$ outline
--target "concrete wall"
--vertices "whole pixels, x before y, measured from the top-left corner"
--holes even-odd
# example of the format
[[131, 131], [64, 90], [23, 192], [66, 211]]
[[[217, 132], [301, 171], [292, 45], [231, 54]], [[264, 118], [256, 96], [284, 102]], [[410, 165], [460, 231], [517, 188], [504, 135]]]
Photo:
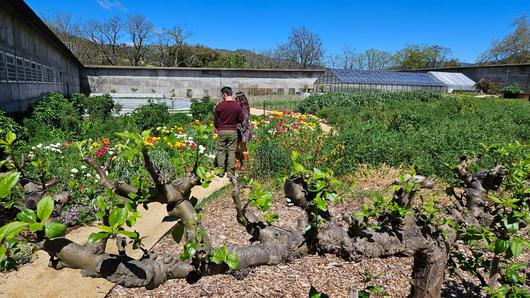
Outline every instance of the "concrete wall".
[[205, 91], [211, 96], [218, 97], [221, 86], [231, 86], [234, 92], [243, 91], [250, 95], [287, 94], [291, 91], [300, 92], [305, 85], [312, 89], [314, 83], [325, 70], [266, 70], [222, 69], [178, 68], [151, 68], [117, 67], [87, 66], [81, 73], [81, 88], [84, 93], [151, 93], [162, 94], [169, 98], [173, 92], [177, 98], [187, 97], [187, 90], [191, 89], [192, 97], [201, 97]]
[[457, 72], [462, 73], [476, 82], [483, 78], [492, 81], [500, 83], [502, 86], [511, 85], [516, 85], [530, 92], [530, 64], [515, 64], [513, 65], [502, 65], [480, 66], [463, 67], [445, 68], [424, 70], [427, 71], [432, 70], [442, 72]]
[[0, 108], [6, 112], [24, 111], [36, 100], [53, 91], [69, 94], [80, 91], [79, 70], [82, 66], [79, 62], [33, 12], [21, 1], [5, 0], [0, 2]]

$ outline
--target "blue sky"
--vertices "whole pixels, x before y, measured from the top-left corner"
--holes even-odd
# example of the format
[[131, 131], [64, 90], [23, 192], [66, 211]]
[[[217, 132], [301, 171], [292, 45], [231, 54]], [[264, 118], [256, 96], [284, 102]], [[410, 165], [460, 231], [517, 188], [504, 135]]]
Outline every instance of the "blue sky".
[[359, 50], [374, 48], [393, 52], [413, 43], [436, 44], [452, 49], [453, 56], [465, 62], [474, 62], [479, 54], [488, 48], [492, 40], [501, 38], [513, 29], [509, 26], [515, 18], [524, 13], [530, 15], [530, 0], [434, 0], [384, 0], [356, 1], [334, 0], [321, 1], [311, 0], [258, 1], [254, 0], [148, 0], [27, 0], [28, 5], [39, 15], [52, 15], [57, 12], [69, 12], [77, 20], [104, 19], [113, 15], [143, 14], [149, 17], [157, 28], [167, 28], [177, 24], [183, 26], [194, 34], [188, 42], [203, 44], [213, 48], [263, 50], [273, 48], [280, 42], [285, 42], [292, 26], [304, 26], [321, 36], [327, 54], [337, 53], [346, 45]]

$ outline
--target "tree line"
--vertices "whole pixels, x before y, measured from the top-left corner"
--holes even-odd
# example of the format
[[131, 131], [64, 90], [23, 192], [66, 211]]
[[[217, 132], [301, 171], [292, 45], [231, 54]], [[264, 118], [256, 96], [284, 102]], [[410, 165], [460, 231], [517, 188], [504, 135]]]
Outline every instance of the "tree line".
[[[89, 20], [85, 22], [76, 21], [68, 13], [59, 13], [52, 17], [46, 18], [46, 22], [84, 64], [95, 65], [122, 65], [145, 66], [180, 67], [249, 68], [263, 68], [268, 69], [287, 68], [319, 68], [326, 67], [348, 69], [386, 70], [388, 69], [403, 70], [459, 66], [463, 63], [453, 56], [452, 49], [439, 45], [410, 44], [394, 53], [372, 48], [360, 52], [346, 45], [339, 53], [326, 54], [321, 37], [305, 27], [293, 27], [286, 41], [271, 49], [256, 52], [244, 49], [232, 51], [211, 48], [198, 44], [193, 45], [188, 42], [193, 33], [180, 25], [158, 30], [145, 15], [130, 15], [125, 18], [114, 16], [106, 20]], [[501, 40], [494, 40], [488, 50], [480, 55], [476, 62], [484, 64], [509, 63], [530, 63], [530, 25], [528, 16], [524, 15], [512, 22], [514, 30]]]

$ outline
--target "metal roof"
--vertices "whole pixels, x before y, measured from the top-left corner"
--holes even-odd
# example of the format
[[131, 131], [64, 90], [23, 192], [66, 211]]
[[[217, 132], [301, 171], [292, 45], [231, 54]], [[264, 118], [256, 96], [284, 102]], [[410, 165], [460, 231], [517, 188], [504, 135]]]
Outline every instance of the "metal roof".
[[447, 85], [449, 89], [455, 90], [474, 91], [475, 89], [475, 82], [463, 74], [462, 73], [446, 72], [435, 72], [431, 71], [430, 74], [443, 83]]
[[338, 69], [329, 69], [330, 73], [336, 77], [341, 83], [366, 84], [384, 84], [407, 85], [418, 85], [441, 86], [446, 86], [437, 80], [431, 75], [427, 73], [400, 72], [396, 72], [377, 70], [360, 70]]

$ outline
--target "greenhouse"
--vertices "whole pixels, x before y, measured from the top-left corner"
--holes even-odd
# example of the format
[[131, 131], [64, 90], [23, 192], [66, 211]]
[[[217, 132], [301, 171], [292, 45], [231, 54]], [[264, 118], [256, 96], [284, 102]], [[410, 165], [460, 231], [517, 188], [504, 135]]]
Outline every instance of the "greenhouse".
[[317, 80], [314, 87], [316, 92], [333, 92], [342, 93], [365, 92], [394, 92], [417, 91], [447, 92], [447, 86], [438, 80], [433, 75], [426, 73], [404, 72], [398, 72], [375, 70], [360, 70], [338, 69], [327, 69]]
[[454, 91], [475, 91], [475, 82], [463, 74], [462, 73], [448, 72], [436, 72], [432, 71], [428, 73], [433, 75], [436, 79], [448, 86], [448, 92], [451, 93]]

